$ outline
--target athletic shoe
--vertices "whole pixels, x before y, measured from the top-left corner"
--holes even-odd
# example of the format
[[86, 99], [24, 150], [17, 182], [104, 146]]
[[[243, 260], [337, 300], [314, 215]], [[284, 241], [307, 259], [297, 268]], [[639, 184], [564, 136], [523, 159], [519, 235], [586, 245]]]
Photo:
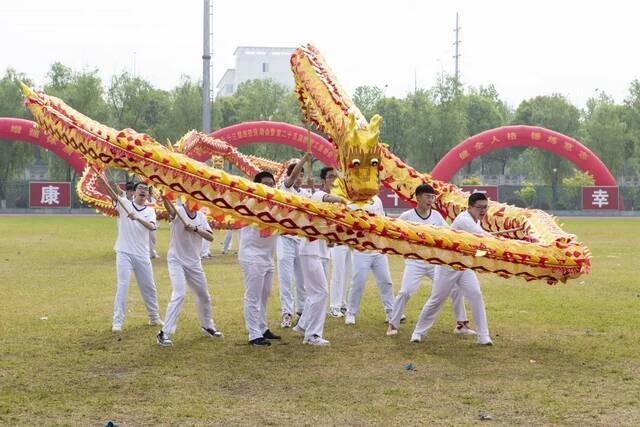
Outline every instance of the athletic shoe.
[[406, 321], [406, 316], [403, 314], [400, 319], [400, 323], [402, 323]]
[[122, 330], [122, 326], [120, 325], [113, 325], [112, 328], [112, 332], [121, 332]]
[[172, 346], [172, 342], [168, 335], [166, 334], [161, 330], [160, 331], [156, 337], [158, 345], [165, 347], [169, 347]]
[[330, 342], [329, 341], [322, 338], [321, 336], [317, 335], [313, 335], [312, 337], [308, 338], [304, 337], [303, 344], [306, 344], [316, 346], [329, 346]]
[[347, 308], [345, 307], [341, 307], [340, 310], [343, 314], [346, 314], [347, 312]]
[[481, 346], [493, 346], [493, 343], [491, 339], [489, 338], [485, 338], [487, 339], [479, 340], [478, 343]]
[[465, 322], [458, 322], [454, 330], [454, 334], [460, 336], [473, 336], [478, 334], [472, 329], [468, 327], [468, 321], [463, 321]]
[[153, 254], [150, 255], [150, 259], [159, 259], [160, 257], [157, 252], [154, 251]]
[[164, 326], [164, 322], [159, 318], [155, 318], [157, 319], [149, 319], [148, 324], [152, 326]]
[[249, 341], [248, 344], [252, 346], [262, 347], [267, 346], [271, 346], [271, 344], [268, 340], [263, 337], [260, 337]]
[[345, 317], [345, 324], [348, 325], [355, 325], [356, 321], [355, 319], [355, 315], [354, 315], [347, 313]]
[[222, 332], [217, 330], [213, 328], [209, 328], [201, 327], [201, 332], [203, 336], [212, 337], [216, 337], [216, 338], [224, 336]]
[[421, 335], [414, 333], [413, 332], [410, 341], [410, 342], [415, 343], [417, 343], [421, 342]]
[[281, 336], [279, 336], [273, 333], [268, 329], [264, 332], [263, 337], [266, 339], [277, 340], [281, 339]]
[[389, 324], [386, 334], [388, 336], [396, 336], [398, 333], [398, 328], [395, 327], [391, 324]]
[[341, 318], [345, 316], [339, 308], [331, 308], [328, 314], [330, 316], [328, 317], [337, 318]]
[[282, 316], [281, 321], [281, 325], [280, 323], [281, 328], [290, 328], [292, 325], [292, 315], [288, 313], [284, 313]]
[[303, 335], [305, 334], [305, 329], [298, 325], [295, 326], [291, 329], [296, 333]]

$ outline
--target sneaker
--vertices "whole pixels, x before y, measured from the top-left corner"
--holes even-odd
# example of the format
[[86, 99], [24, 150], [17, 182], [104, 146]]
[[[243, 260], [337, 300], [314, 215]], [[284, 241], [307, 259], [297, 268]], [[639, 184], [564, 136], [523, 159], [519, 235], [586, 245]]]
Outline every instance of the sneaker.
[[251, 346], [263, 347], [267, 346], [271, 346], [271, 344], [268, 340], [263, 337], [260, 337], [249, 341], [248, 344]]
[[398, 333], [398, 328], [395, 327], [391, 324], [389, 324], [388, 327], [386, 334], [388, 336], [396, 336]]
[[340, 310], [345, 316], [347, 312], [347, 308], [345, 307], [341, 307]]
[[276, 340], [280, 340], [281, 338], [281, 336], [279, 336], [273, 333], [268, 329], [264, 332], [263, 337], [263, 338], [267, 339]]
[[305, 329], [298, 325], [294, 326], [291, 330], [299, 334], [304, 335], [305, 333]]
[[415, 343], [417, 343], [421, 342], [421, 335], [414, 333], [413, 332], [410, 341], [410, 342]]
[[403, 314], [400, 319], [400, 323], [402, 323], [406, 321], [406, 315]]
[[155, 318], [157, 319], [149, 319], [148, 324], [152, 326], [164, 326], [164, 322], [159, 318]]
[[345, 316], [339, 308], [331, 308], [328, 314], [330, 316], [328, 317], [337, 318], [341, 318]]
[[489, 338], [485, 338], [487, 339], [479, 340], [478, 343], [481, 346], [493, 346], [493, 343], [491, 339]]
[[168, 335], [166, 334], [161, 330], [160, 331], [156, 337], [158, 345], [165, 347], [169, 347], [172, 346], [172, 342]]
[[120, 325], [115, 325], [115, 323], [112, 327], [112, 332], [121, 332], [122, 330], [122, 326]]
[[212, 337], [216, 337], [216, 338], [220, 337], [224, 337], [223, 333], [213, 328], [209, 328], [201, 327], [201, 332], [203, 336]]
[[465, 322], [458, 322], [454, 330], [454, 334], [460, 336], [473, 336], [477, 334], [475, 331], [468, 327], [468, 321], [463, 321]]
[[284, 313], [282, 316], [281, 321], [281, 325], [280, 323], [281, 328], [290, 328], [292, 325], [292, 315], [288, 313]]
[[322, 338], [321, 336], [317, 335], [313, 335], [313, 336], [308, 338], [304, 337], [303, 344], [306, 344], [316, 346], [329, 346], [330, 342], [329, 341]]
[[347, 313], [345, 317], [345, 324], [348, 325], [355, 325], [356, 321], [355, 319], [355, 315], [349, 314]]
[[159, 259], [160, 257], [157, 252], [154, 251], [153, 254], [150, 255], [150, 259]]

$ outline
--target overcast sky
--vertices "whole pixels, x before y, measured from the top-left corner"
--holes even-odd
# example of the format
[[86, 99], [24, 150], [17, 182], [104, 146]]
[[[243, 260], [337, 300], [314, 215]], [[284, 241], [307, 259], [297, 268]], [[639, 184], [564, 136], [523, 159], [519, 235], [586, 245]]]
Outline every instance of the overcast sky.
[[[640, 57], [636, 48], [640, 40], [639, 7], [632, 1], [581, 2], [565, 1], [428, 1], [326, 0], [320, 1], [212, 0], [214, 6], [213, 45], [214, 85], [226, 69], [233, 67], [233, 51], [238, 46], [295, 46], [310, 41], [320, 49], [344, 87], [351, 93], [359, 85], [388, 86], [385, 94], [402, 97], [416, 86], [426, 88], [433, 85], [439, 72], [453, 72], [453, 50], [455, 13], [460, 12], [461, 40], [460, 68], [463, 83], [475, 86], [494, 83], [502, 98], [515, 107], [525, 98], [559, 92], [580, 107], [598, 90], [607, 92], [620, 102], [626, 97], [629, 83], [640, 76]], [[41, 85], [51, 64], [57, 60], [76, 69], [99, 69], [106, 84], [114, 73], [124, 70], [133, 71], [135, 57], [136, 73], [163, 89], [173, 88], [183, 74], [201, 78], [203, 0], [98, 0], [0, 0], [0, 72], [10, 66], [25, 73]]]

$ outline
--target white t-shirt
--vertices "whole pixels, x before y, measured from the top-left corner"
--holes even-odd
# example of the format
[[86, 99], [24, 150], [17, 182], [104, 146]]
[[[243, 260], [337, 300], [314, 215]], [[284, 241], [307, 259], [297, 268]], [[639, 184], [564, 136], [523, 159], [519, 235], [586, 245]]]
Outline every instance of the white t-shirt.
[[381, 200], [376, 194], [369, 202], [369, 203], [363, 206], [360, 206], [356, 204], [350, 204], [346, 206], [350, 209], [355, 210], [362, 209], [366, 211], [380, 216], [384, 216], [385, 214], [384, 208]]
[[118, 213], [118, 236], [114, 248], [115, 252], [121, 252], [135, 255], [149, 257], [149, 230], [139, 222], [128, 218], [128, 212], [132, 212], [142, 219], [156, 226], [156, 216], [155, 211], [151, 208], [146, 206], [140, 207], [123, 197], [119, 197], [116, 206]]
[[490, 235], [490, 233], [481, 228], [480, 222], [475, 220], [468, 211], [464, 211], [458, 215], [452, 223], [451, 227], [452, 229], [465, 231], [483, 235]]
[[259, 230], [251, 226], [247, 226], [240, 229], [238, 260], [242, 262], [247, 262], [261, 264], [274, 265], [274, 254], [278, 235], [273, 235], [266, 237], [261, 237]]
[[[322, 258], [329, 259], [329, 250], [326, 241], [322, 239], [318, 239], [311, 242], [306, 239], [302, 239], [300, 244], [299, 253], [300, 255], [315, 256]], [[311, 197], [312, 200], [323, 201], [324, 196], [328, 194], [325, 191], [317, 190]]]
[[[292, 193], [298, 196], [306, 197], [311, 199], [312, 193], [308, 190], [301, 187], [297, 190], [295, 189], [293, 185], [291, 187], [287, 187], [285, 182], [283, 182], [279, 189], [283, 191]], [[298, 242], [303, 239], [300, 237], [288, 235], [282, 235], [281, 237], [297, 241]]]
[[[431, 209], [429, 215], [425, 217], [420, 216], [416, 209], [412, 209], [402, 213], [398, 218], [398, 219], [419, 224], [422, 224], [448, 228], [449, 226], [444, 219], [440, 213], [434, 209]], [[405, 259], [405, 265], [418, 265], [424, 266], [425, 262], [421, 260]], [[435, 266], [431, 265], [432, 269]]]
[[184, 265], [196, 265], [201, 262], [200, 257], [203, 239], [196, 231], [188, 231], [183, 223], [183, 221], [187, 224], [196, 227], [200, 230], [206, 230], [211, 232], [211, 228], [202, 212], [195, 212], [195, 216], [192, 219], [186, 212], [184, 206], [176, 206], [177, 213], [181, 217], [172, 219], [170, 223], [170, 240], [167, 258], [170, 261], [176, 261]]
[[[356, 204], [350, 204], [346, 207], [351, 210], [355, 210], [362, 209], [370, 213], [380, 216], [385, 216], [385, 213], [382, 201], [377, 195], [374, 195], [367, 205], [363, 205], [365, 206], [360, 206]], [[358, 252], [365, 254], [378, 254], [374, 251], [355, 251], [354, 253]]]

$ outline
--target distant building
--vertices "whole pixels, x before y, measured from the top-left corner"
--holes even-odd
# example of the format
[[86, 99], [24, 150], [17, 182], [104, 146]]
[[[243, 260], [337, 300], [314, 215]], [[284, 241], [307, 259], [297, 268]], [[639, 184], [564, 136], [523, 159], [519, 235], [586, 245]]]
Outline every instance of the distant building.
[[223, 96], [231, 96], [237, 89], [238, 85], [246, 81], [258, 79], [271, 79], [292, 89], [294, 88], [294, 82], [290, 66], [290, 59], [291, 55], [296, 49], [292, 47], [263, 47], [241, 46], [236, 48], [234, 53], [235, 59], [235, 68], [226, 70], [223, 76], [216, 86], [216, 97]]

